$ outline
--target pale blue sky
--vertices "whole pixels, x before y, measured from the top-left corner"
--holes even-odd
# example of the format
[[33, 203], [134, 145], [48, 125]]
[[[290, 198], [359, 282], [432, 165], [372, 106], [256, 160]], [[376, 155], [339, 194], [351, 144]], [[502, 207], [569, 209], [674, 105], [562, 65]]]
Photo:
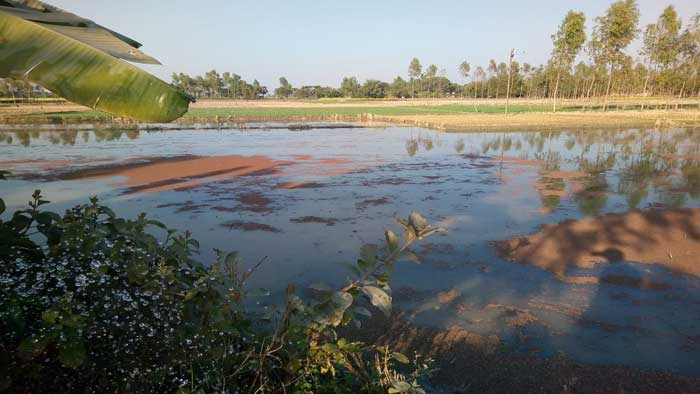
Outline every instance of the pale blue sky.
[[[516, 48], [516, 60], [536, 65], [545, 62], [551, 50], [550, 37], [567, 11], [573, 9], [585, 12], [589, 30], [594, 18], [604, 12], [611, 0], [564, 1], [548, 0], [493, 0], [489, 1], [445, 0], [349, 0], [345, 1], [321, 0], [205, 0], [197, 2], [181, 0], [46, 0], [51, 4], [81, 15], [129, 36], [144, 44], [143, 50], [161, 61], [163, 66], [144, 68], [169, 81], [172, 71], [199, 75], [210, 69], [234, 72], [251, 81], [255, 78], [272, 89], [280, 76], [285, 75], [293, 85], [316, 84], [338, 86], [343, 76], [354, 75], [360, 80], [375, 78], [389, 81], [399, 74], [404, 77], [411, 57], [418, 57], [425, 66], [433, 62], [452, 79], [458, 79], [457, 65], [465, 59], [473, 65], [485, 66], [490, 58], [505, 62], [510, 48]], [[700, 11], [700, 0], [638, 0], [643, 25], [652, 22], [667, 4], [673, 4], [684, 19]]]

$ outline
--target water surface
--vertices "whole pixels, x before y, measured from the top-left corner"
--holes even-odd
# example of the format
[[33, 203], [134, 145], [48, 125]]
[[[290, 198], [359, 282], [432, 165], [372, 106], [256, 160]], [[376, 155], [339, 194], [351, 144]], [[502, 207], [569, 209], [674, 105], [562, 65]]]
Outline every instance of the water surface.
[[361, 243], [381, 242], [383, 229], [396, 228], [391, 218], [417, 211], [450, 231], [417, 245], [422, 264], [406, 262], [398, 266], [392, 279], [395, 303], [417, 324], [440, 327], [458, 325], [479, 334], [498, 335], [512, 350], [550, 356], [559, 352], [581, 361], [668, 369], [696, 376], [700, 370], [700, 280], [697, 276], [672, 273], [662, 266], [621, 261], [566, 273], [581, 276], [620, 276], [660, 281], [669, 287], [643, 288], [625, 283], [581, 284], [563, 282], [550, 272], [499, 258], [492, 242], [531, 234], [542, 224], [640, 208], [700, 207], [700, 130], [619, 130], [506, 133], [441, 133], [415, 128], [324, 128], [322, 123], [308, 130], [288, 130], [284, 124], [259, 124], [253, 129], [150, 131], [101, 129], [93, 127], [51, 131], [48, 127], [19, 131], [0, 131], [0, 167], [18, 176], [0, 184], [0, 192], [10, 211], [25, 204], [34, 189], [41, 188], [55, 212], [85, 201], [94, 194], [121, 215], [134, 216], [141, 211], [178, 229], [191, 229], [202, 245], [201, 260], [211, 260], [211, 249], [238, 250], [250, 266], [269, 257], [252, 279], [251, 287], [269, 289], [271, 295], [259, 302], [273, 302], [290, 280], [302, 285], [318, 282], [341, 283], [348, 274], [342, 263], [354, 261]]

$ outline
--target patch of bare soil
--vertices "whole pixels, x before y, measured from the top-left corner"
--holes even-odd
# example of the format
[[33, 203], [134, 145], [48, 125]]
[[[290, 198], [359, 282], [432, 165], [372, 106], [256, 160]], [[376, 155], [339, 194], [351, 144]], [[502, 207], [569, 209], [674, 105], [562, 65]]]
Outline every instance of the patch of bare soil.
[[494, 304], [487, 304], [486, 308], [496, 309], [500, 309], [504, 311], [502, 318], [505, 323], [506, 324], [511, 327], [523, 327], [529, 325], [538, 321], [538, 319], [527, 309], [518, 308], [513, 306], [508, 305]]
[[338, 220], [334, 218], [325, 218], [314, 216], [303, 216], [305, 217], [294, 218], [290, 219], [291, 222], [298, 223], [318, 223], [325, 224], [328, 226], [334, 226]]
[[[364, 342], [390, 345], [392, 349], [409, 355], [415, 352], [434, 359], [437, 370], [432, 378], [433, 384], [439, 387], [443, 385], [466, 388], [467, 393], [517, 393], [521, 394], [538, 393], [580, 393], [603, 394], [638, 393], [642, 394], [673, 393], [696, 393], [700, 384], [700, 378], [682, 376], [664, 371], [657, 371], [612, 365], [595, 365], [576, 362], [563, 356], [544, 358], [520, 352], [510, 351], [503, 347], [499, 338], [493, 335], [485, 336], [470, 332], [458, 326], [452, 326], [445, 329], [415, 327], [402, 314], [397, 313], [388, 318], [378, 313], [365, 324], [361, 330], [346, 329], [342, 334]], [[525, 315], [516, 312], [513, 324], [519, 324], [530, 319]]]
[[271, 205], [273, 201], [269, 198], [258, 192], [251, 192], [253, 191], [240, 194], [235, 198], [243, 205], [238, 209], [241, 210], [262, 213], [271, 212], [272, 210]]
[[376, 199], [366, 199], [356, 204], [357, 209], [363, 209], [368, 207], [369, 206], [376, 206], [385, 205], [390, 203], [390, 201], [389, 197], [384, 197]]
[[588, 177], [591, 175], [585, 172], [569, 171], [541, 171], [540, 174], [541, 176], [546, 178], [565, 179], [571, 179]]
[[206, 156], [153, 157], [141, 162], [129, 162], [78, 170], [60, 175], [61, 179], [88, 179], [121, 176], [126, 178], [118, 186], [128, 186], [127, 192], [153, 192], [193, 187], [209, 181], [232, 177], [257, 174], [291, 164], [291, 162], [274, 160], [263, 156], [250, 156], [229, 155], [225, 156]]
[[280, 233], [281, 230], [272, 226], [266, 224], [253, 222], [237, 221], [230, 221], [221, 224], [221, 226], [226, 227], [233, 230], [234, 229], [249, 232], [255, 231], [259, 231], [275, 233]]
[[459, 290], [453, 289], [452, 290], [440, 292], [437, 295], [438, 301], [442, 304], [449, 304], [451, 303], [459, 297], [461, 296], [461, 292]]
[[[679, 209], [647, 210], [635, 210], [620, 214], [611, 214], [544, 225], [541, 230], [526, 237], [496, 242], [496, 247], [499, 255], [512, 261], [536, 266], [563, 275], [571, 268], [576, 267], [589, 268], [599, 262], [629, 261], [650, 264], [660, 264], [675, 272], [698, 275], [700, 270], [700, 207]], [[618, 279], [609, 280], [631, 284], [630, 280]]]
[[287, 189], [316, 189], [325, 187], [329, 186], [327, 184], [316, 182], [310, 182], [292, 181], [290, 182], [286, 182], [278, 184], [276, 188]]

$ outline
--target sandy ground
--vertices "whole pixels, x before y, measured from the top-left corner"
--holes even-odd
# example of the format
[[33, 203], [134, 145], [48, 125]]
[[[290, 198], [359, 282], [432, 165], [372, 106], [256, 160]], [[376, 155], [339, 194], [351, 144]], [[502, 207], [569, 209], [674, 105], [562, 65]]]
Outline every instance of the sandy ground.
[[686, 208], [682, 209], [652, 210], [635, 210], [620, 214], [611, 214], [545, 225], [539, 232], [523, 237], [496, 243], [500, 255], [515, 262], [533, 265], [563, 275], [570, 269], [575, 267], [588, 268], [599, 262], [631, 261], [647, 264], [660, 264], [674, 272], [695, 275], [700, 274], [700, 208]]

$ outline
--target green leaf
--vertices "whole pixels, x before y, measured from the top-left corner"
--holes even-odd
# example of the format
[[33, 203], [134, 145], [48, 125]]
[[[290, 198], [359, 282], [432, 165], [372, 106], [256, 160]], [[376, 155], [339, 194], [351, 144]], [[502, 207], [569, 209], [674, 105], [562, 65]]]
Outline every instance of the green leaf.
[[314, 319], [317, 323], [326, 325], [337, 326], [341, 323], [345, 312], [352, 304], [354, 299], [352, 295], [346, 292], [335, 292], [327, 303], [322, 304], [318, 315]]
[[130, 64], [82, 42], [37, 23], [26, 20], [6, 12], [0, 11], [0, 36], [2, 40], [0, 47], [0, 78], [13, 78], [27, 80], [37, 84], [73, 102], [121, 116], [125, 116], [148, 122], [169, 122], [178, 118], [186, 112], [192, 99], [163, 81]]
[[393, 352], [392, 355], [394, 359], [400, 363], [404, 364], [408, 364], [410, 362], [407, 356], [406, 356], [401, 353], [395, 352]]
[[392, 305], [392, 297], [383, 290], [379, 288], [372, 286], [365, 286], [361, 289], [368, 297], [372, 305], [373, 305], [382, 311], [386, 316], [390, 316]]
[[225, 265], [229, 267], [234, 266], [239, 263], [239, 253], [235, 251], [227, 254], [225, 258]]
[[361, 247], [360, 256], [361, 258], [368, 266], [373, 268], [375, 266], [377, 259], [378, 249], [377, 245], [371, 244], [366, 244]]
[[393, 253], [397, 251], [399, 247], [399, 239], [397, 235], [391, 231], [386, 231], [385, 233], [385, 237], [387, 245], [387, 247], [390, 253]]
[[423, 218], [420, 214], [416, 212], [412, 212], [409, 216], [409, 224], [419, 232], [426, 228], [428, 224], [427, 220]]
[[82, 342], [78, 340], [73, 340], [61, 346], [58, 357], [63, 366], [68, 368], [75, 369], [81, 366], [84, 361], [86, 357], [86, 350]]
[[53, 309], [49, 309], [42, 312], [42, 320], [47, 323], [51, 324], [55, 323], [59, 315], [59, 312]]

